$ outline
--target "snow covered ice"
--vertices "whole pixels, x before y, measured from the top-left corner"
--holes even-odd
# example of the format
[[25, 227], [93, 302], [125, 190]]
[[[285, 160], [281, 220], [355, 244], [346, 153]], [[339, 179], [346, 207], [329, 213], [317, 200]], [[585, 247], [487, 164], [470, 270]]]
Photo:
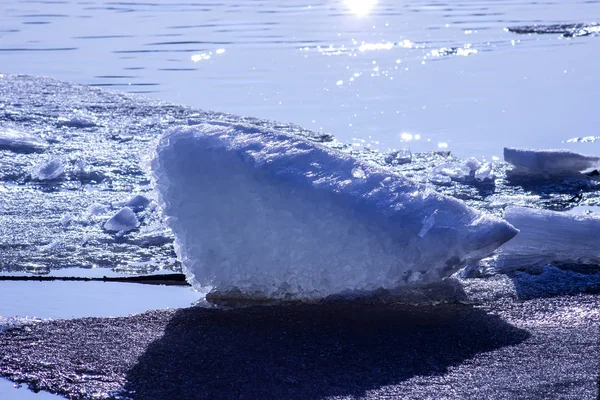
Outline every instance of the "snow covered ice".
[[176, 238], [176, 250], [190, 282], [198, 289], [212, 288], [215, 295], [260, 298], [319, 298], [338, 293], [396, 288], [409, 284], [436, 282], [448, 276], [464, 265], [487, 256], [518, 232], [504, 221], [468, 208], [461, 201], [440, 195], [388, 170], [301, 137], [248, 125], [216, 122], [169, 130], [160, 141], [151, 165], [162, 209]]
[[596, 214], [582, 215], [521, 207], [511, 207], [506, 210], [504, 218], [521, 231], [516, 237], [499, 248], [496, 263], [496, 269], [502, 271], [533, 266], [543, 266], [550, 263], [557, 264], [600, 265], [600, 247], [598, 243], [598, 232], [600, 232], [600, 215]]
[[600, 157], [588, 156], [566, 150], [542, 150], [526, 149], [504, 148], [504, 160], [516, 167], [512, 172], [517, 174], [524, 173], [551, 175], [566, 175], [578, 173], [587, 169], [600, 167]]

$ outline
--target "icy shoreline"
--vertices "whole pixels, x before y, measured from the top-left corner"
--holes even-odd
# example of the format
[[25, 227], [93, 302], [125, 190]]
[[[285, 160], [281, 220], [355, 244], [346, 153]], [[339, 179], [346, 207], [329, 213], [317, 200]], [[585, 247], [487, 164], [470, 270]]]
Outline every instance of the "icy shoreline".
[[[176, 126], [197, 126], [215, 120], [232, 124], [250, 124], [260, 130], [273, 130], [322, 144], [366, 163], [373, 163], [425, 186], [429, 190], [463, 200], [470, 208], [502, 218], [508, 206], [520, 206], [564, 212], [579, 206], [595, 206], [600, 204], [598, 172], [572, 173], [567, 176], [515, 175], [509, 162], [460, 159], [445, 151], [426, 153], [395, 152], [387, 153], [366, 149], [357, 149], [338, 142], [330, 135], [310, 132], [293, 125], [200, 111], [134, 96], [37, 77], [2, 75], [0, 88], [5, 95], [0, 100], [0, 127], [9, 129], [32, 142], [44, 144], [35, 151], [16, 151], [6, 146], [1, 149], [0, 168], [0, 228], [12, 234], [3, 237], [0, 269], [4, 272], [24, 272], [38, 274], [73, 266], [110, 268], [120, 274], [151, 273], [155, 271], [180, 271], [173, 247], [173, 235], [156, 209], [156, 200], [147, 166], [153, 148], [161, 133]], [[428, 227], [436, 218], [420, 220], [419, 232], [429, 236]], [[351, 180], [361, 180], [362, 174], [357, 170]]]

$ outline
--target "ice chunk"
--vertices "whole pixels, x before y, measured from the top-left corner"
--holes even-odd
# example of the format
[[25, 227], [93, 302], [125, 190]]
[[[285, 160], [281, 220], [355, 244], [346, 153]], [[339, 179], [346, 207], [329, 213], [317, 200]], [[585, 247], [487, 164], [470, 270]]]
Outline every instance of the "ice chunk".
[[87, 215], [88, 217], [101, 215], [108, 212], [108, 208], [105, 206], [97, 204], [93, 204], [87, 208]]
[[138, 219], [135, 213], [131, 209], [127, 207], [123, 207], [113, 216], [109, 220], [105, 222], [104, 227], [106, 230], [125, 233], [137, 227], [138, 223]]
[[442, 175], [457, 181], [463, 181], [467, 180], [470, 176], [471, 172], [471, 168], [464, 164], [460, 163], [461, 164], [449, 164], [443, 165], [434, 169], [433, 174], [436, 175]]
[[411, 163], [412, 159], [412, 154], [410, 150], [406, 148], [395, 151], [386, 154], [385, 159], [386, 163], [393, 165], [400, 165], [404, 164]]
[[138, 194], [133, 197], [125, 203], [125, 205], [135, 211], [141, 211], [145, 209], [150, 203], [150, 200], [146, 197], [142, 195]]
[[77, 128], [86, 128], [93, 127], [97, 126], [97, 119], [94, 115], [88, 114], [79, 110], [74, 110], [73, 114], [66, 116], [62, 116], [58, 118], [58, 125], [63, 126]]
[[452, 181], [452, 179], [448, 176], [441, 174], [437, 174], [435, 175], [434, 175], [429, 178], [429, 182], [430, 182], [437, 185], [450, 185]]
[[566, 150], [538, 150], [526, 149], [504, 148], [504, 160], [518, 168], [513, 170], [513, 173], [526, 173], [550, 175], [565, 175], [577, 173], [590, 168], [598, 168], [600, 165], [600, 157], [588, 156]]
[[61, 177], [65, 172], [65, 165], [63, 160], [59, 157], [52, 157], [48, 159], [43, 161], [34, 167], [30, 173], [32, 179], [41, 181], [48, 180], [55, 180]]
[[46, 150], [47, 144], [41, 139], [16, 129], [8, 127], [0, 127], [0, 150], [9, 150], [14, 152], [23, 153], [42, 152]]
[[586, 214], [576, 215], [567, 213], [521, 207], [509, 207], [505, 213], [505, 219], [521, 231], [516, 237], [499, 248], [497, 257], [496, 268], [503, 271], [530, 266], [541, 266], [552, 263], [559, 264], [587, 264], [600, 265], [600, 247], [598, 243], [598, 234], [600, 230], [600, 214]]
[[434, 168], [432, 175], [435, 178], [429, 180], [436, 184], [445, 184], [449, 183], [449, 179], [444, 179], [441, 177], [446, 177], [459, 182], [469, 182], [475, 180], [481, 182], [493, 181], [496, 178], [491, 163], [483, 163], [475, 158], [470, 158], [463, 161], [453, 161]]
[[[380, 288], [397, 288], [412, 282], [421, 283], [435, 282], [451, 274], [466, 263], [483, 258], [518, 232], [504, 221], [469, 208], [461, 201], [443, 196], [381, 167], [356, 160], [350, 155], [298, 137], [253, 126], [214, 122], [170, 130], [161, 138], [151, 165], [163, 212], [176, 237], [176, 251], [190, 282], [197, 288], [212, 287], [217, 294], [265, 298], [318, 298], [346, 291], [368, 291]], [[358, 169], [365, 175], [360, 180], [354, 177]]]
[[65, 228], [73, 221], [73, 217], [71, 215], [67, 214], [63, 216], [60, 221], [60, 222], [64, 229]]
[[496, 177], [493, 171], [492, 164], [488, 162], [484, 163], [482, 163], [475, 171], [474, 176], [476, 180], [481, 182], [494, 181]]

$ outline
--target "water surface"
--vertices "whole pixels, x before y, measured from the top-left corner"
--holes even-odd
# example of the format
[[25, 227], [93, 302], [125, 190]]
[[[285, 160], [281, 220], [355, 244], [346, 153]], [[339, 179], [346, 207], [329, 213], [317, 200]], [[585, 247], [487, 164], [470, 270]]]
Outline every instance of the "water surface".
[[571, 22], [591, 22], [600, 7], [598, 0], [532, 2], [523, 0], [481, 1], [404, 1], [381, 0], [277, 1], [271, 0], [224, 2], [215, 1], [139, 2], [92, 1], [72, 2], [2, 0], [4, 9], [0, 16], [0, 58], [3, 72], [48, 75], [67, 80], [137, 93], [200, 108], [297, 123], [306, 128], [330, 132], [342, 141], [384, 149], [408, 146], [417, 151], [448, 148], [460, 156], [501, 156], [502, 146], [566, 148], [599, 154], [598, 142], [564, 142], [575, 137], [596, 136], [600, 116], [591, 105], [600, 92], [600, 79], [596, 70], [600, 41], [596, 36], [565, 38], [559, 34], [521, 35], [505, 31], [509, 26]]

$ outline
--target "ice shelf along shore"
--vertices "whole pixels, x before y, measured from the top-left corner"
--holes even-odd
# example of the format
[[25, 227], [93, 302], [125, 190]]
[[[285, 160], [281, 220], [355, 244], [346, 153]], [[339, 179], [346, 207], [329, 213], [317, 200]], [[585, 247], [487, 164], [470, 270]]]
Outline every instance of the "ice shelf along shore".
[[553, 211], [520, 207], [511, 207], [506, 210], [504, 218], [521, 231], [516, 237], [499, 248], [496, 263], [496, 269], [501, 271], [552, 264], [600, 265], [600, 247], [598, 243], [598, 232], [600, 232], [600, 216], [596, 214], [588, 215], [576, 215]]
[[286, 299], [315, 299], [334, 294], [399, 288], [406, 285], [435, 282], [448, 276], [464, 265], [489, 255], [499, 246], [513, 237], [518, 231], [505, 221], [469, 208], [461, 201], [441, 195], [381, 167], [357, 159], [347, 153], [329, 148], [301, 137], [249, 125], [216, 122], [169, 130], [161, 138], [151, 164], [162, 209], [175, 236], [175, 247], [190, 282], [197, 288], [212, 288], [214, 296]]
[[516, 174], [531, 174], [554, 175], [566, 175], [579, 173], [587, 169], [600, 167], [600, 157], [589, 156], [566, 150], [542, 150], [526, 149], [504, 148], [504, 160], [516, 167], [512, 172]]

